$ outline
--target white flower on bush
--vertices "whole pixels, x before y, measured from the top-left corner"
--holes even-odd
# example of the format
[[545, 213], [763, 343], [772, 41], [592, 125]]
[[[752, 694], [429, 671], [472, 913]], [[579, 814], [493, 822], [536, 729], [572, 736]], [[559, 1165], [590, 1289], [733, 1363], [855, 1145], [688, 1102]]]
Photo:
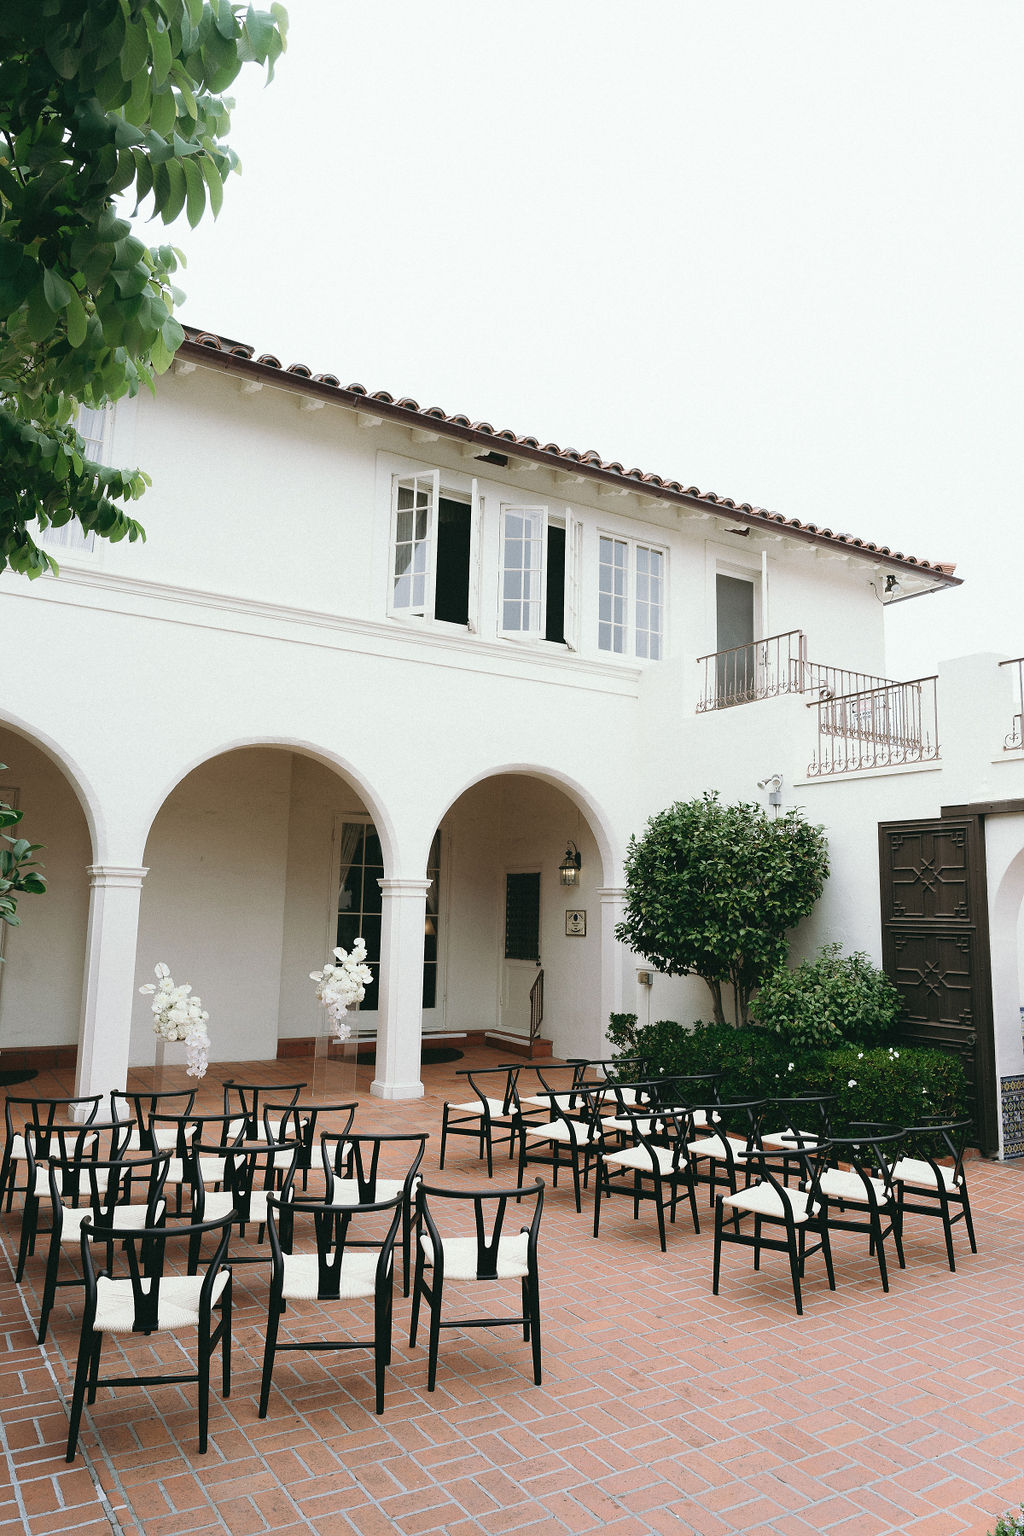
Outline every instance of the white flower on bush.
[[795, 1070], [795, 1065], [792, 1061], [788, 1063], [787, 1071], [791, 1072]]
[[354, 942], [351, 954], [342, 948], [335, 948], [333, 953], [339, 964], [328, 963], [319, 971], [309, 973], [310, 979], [317, 983], [316, 995], [325, 1010], [337, 1040], [345, 1040], [352, 1032], [344, 1020], [349, 1006], [363, 999], [366, 987], [373, 979], [373, 972], [365, 963], [366, 953], [365, 940], [360, 936]]
[[857, 1084], [857, 1080], [852, 1079], [848, 1081], [848, 1089], [856, 1088]]
[[172, 1042], [182, 1041], [186, 1044], [187, 1074], [200, 1078], [205, 1075], [208, 1064], [209, 1035], [206, 1027], [209, 1015], [202, 1007], [201, 1000], [187, 983], [176, 987], [167, 964], [159, 963], [154, 970], [158, 982], [143, 985], [138, 989], [142, 995], [153, 995], [154, 1033], [163, 1039]]

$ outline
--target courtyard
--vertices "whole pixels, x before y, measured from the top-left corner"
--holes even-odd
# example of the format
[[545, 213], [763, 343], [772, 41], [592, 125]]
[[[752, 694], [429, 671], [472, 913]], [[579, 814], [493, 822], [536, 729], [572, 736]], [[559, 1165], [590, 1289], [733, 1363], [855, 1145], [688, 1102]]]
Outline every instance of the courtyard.
[[[34, 1343], [43, 1254], [29, 1260], [23, 1287], [13, 1284], [18, 1209], [2, 1218], [3, 1445], [6, 1485], [0, 1496], [0, 1532], [174, 1535], [184, 1532], [337, 1536], [496, 1536], [500, 1533], [716, 1536], [871, 1536], [911, 1531], [921, 1536], [981, 1536], [1024, 1497], [1021, 1445], [1024, 1284], [1021, 1168], [976, 1159], [967, 1167], [980, 1251], [975, 1257], [957, 1228], [957, 1273], [948, 1272], [939, 1223], [908, 1217], [906, 1271], [893, 1270], [890, 1295], [883, 1294], [865, 1244], [843, 1233], [834, 1238], [837, 1290], [830, 1294], [819, 1258], [808, 1261], [804, 1317], [795, 1317], [785, 1258], [767, 1254], [756, 1275], [744, 1250], [725, 1249], [720, 1297], [711, 1296], [712, 1224], [703, 1192], [699, 1236], [683, 1210], [662, 1256], [651, 1211], [633, 1221], [630, 1201], [606, 1204], [599, 1239], [592, 1239], [592, 1195], [576, 1215], [569, 1181], [546, 1191], [540, 1246], [544, 1385], [533, 1386], [528, 1348], [516, 1329], [443, 1333], [436, 1392], [426, 1392], [426, 1349], [407, 1349], [409, 1306], [396, 1287], [394, 1349], [382, 1418], [374, 1414], [370, 1353], [284, 1356], [277, 1364], [267, 1420], [256, 1418], [270, 1265], [236, 1267], [231, 1398], [211, 1397], [210, 1451], [196, 1454], [195, 1388], [103, 1389], [83, 1420], [79, 1455], [69, 1468], [63, 1458], [81, 1292], [59, 1291], [47, 1343]], [[423, 1100], [385, 1102], [369, 1096], [370, 1066], [328, 1065], [315, 1084], [324, 1101], [359, 1097], [354, 1131], [430, 1130], [422, 1172], [436, 1176], [442, 1103], [467, 1097], [458, 1069], [505, 1059], [482, 1046], [455, 1063], [425, 1067]], [[313, 1062], [215, 1063], [201, 1086], [196, 1108], [219, 1111], [221, 1081], [313, 1082]], [[451, 1143], [440, 1183], [479, 1188], [486, 1182], [471, 1141]], [[70, 1072], [44, 1071], [20, 1092], [70, 1093]], [[318, 1332], [317, 1306], [286, 1313], [282, 1328]], [[494, 1311], [518, 1300], [517, 1287], [498, 1284]], [[355, 1337], [366, 1333], [366, 1303], [351, 1311]], [[130, 1356], [152, 1353], [147, 1340], [127, 1339]], [[160, 1335], [160, 1358], [178, 1349], [170, 1335]], [[499, 1155], [495, 1183], [513, 1184]], [[138, 1071], [129, 1086], [148, 1087], [148, 1074]]]

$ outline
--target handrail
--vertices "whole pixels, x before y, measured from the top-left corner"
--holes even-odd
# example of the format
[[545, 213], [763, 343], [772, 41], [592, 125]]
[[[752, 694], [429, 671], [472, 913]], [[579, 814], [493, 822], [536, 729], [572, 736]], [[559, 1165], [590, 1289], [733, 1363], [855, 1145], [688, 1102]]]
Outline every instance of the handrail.
[[543, 1020], [544, 1004], [544, 973], [542, 968], [538, 973], [530, 991], [530, 1024], [529, 1037], [531, 1044], [538, 1038]]
[[807, 773], [812, 777], [937, 760], [939, 756], [937, 716], [937, 679], [935, 675], [856, 691], [811, 703], [806, 707], [818, 710], [818, 743]]

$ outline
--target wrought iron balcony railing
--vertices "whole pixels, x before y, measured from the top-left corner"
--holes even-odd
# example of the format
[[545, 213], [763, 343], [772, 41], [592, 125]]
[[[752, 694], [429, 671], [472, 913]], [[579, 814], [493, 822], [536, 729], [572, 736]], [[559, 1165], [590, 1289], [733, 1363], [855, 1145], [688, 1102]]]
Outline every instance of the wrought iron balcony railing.
[[890, 686], [891, 680], [880, 676], [808, 661], [806, 635], [798, 630], [752, 641], [748, 644], [700, 657], [699, 662], [703, 669], [702, 692], [697, 705], [698, 712], [722, 709], [782, 695], [812, 692], [823, 698]]
[[1015, 711], [1012, 718], [1012, 729], [1004, 738], [1004, 750], [1019, 750], [1024, 748], [1024, 657], [999, 663], [1000, 667], [1009, 667], [1015, 669], [1013, 676], [1015, 687]]
[[808, 706], [817, 711], [817, 746], [807, 774], [814, 777], [878, 768], [890, 768], [939, 759], [937, 716], [937, 678], [933, 676], [902, 683], [891, 683], [821, 700]]

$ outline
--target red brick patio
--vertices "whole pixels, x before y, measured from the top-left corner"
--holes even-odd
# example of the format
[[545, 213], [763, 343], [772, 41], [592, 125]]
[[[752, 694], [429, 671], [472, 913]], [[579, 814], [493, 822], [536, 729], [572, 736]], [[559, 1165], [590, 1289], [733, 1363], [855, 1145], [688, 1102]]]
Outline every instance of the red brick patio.
[[[197, 1455], [194, 1391], [188, 1388], [102, 1390], [84, 1419], [80, 1454], [71, 1468], [63, 1462], [69, 1370], [76, 1350], [78, 1291], [59, 1292], [46, 1347], [33, 1343], [43, 1259], [30, 1260], [22, 1291], [12, 1283], [16, 1214], [2, 1218], [2, 1430], [7, 1479], [0, 1488], [0, 1532], [177, 1535], [184, 1532], [338, 1536], [606, 1533], [613, 1535], [883, 1536], [887, 1532], [980, 1536], [1024, 1496], [1024, 1220], [1021, 1169], [978, 1161], [969, 1167], [980, 1253], [973, 1258], [958, 1228], [958, 1273], [948, 1273], [938, 1223], [907, 1218], [907, 1271], [896, 1271], [887, 1297], [861, 1242], [840, 1234], [835, 1241], [838, 1292], [829, 1294], [818, 1259], [809, 1261], [804, 1318], [795, 1318], [785, 1257], [768, 1254], [758, 1276], [742, 1249], [725, 1250], [721, 1297], [710, 1296], [711, 1220], [696, 1237], [684, 1212], [662, 1257], [649, 1209], [634, 1224], [629, 1201], [607, 1203], [599, 1241], [591, 1239], [592, 1201], [576, 1216], [570, 1187], [548, 1192], [540, 1239], [545, 1384], [533, 1387], [528, 1349], [515, 1329], [443, 1334], [437, 1392], [427, 1394], [425, 1349], [407, 1349], [408, 1303], [396, 1296], [395, 1354], [382, 1418], [374, 1417], [371, 1359], [360, 1352], [279, 1357], [267, 1421], [256, 1417], [268, 1267], [236, 1268], [233, 1395], [211, 1400], [211, 1450]], [[435, 1170], [441, 1101], [452, 1094], [456, 1067], [499, 1056], [476, 1049], [455, 1066], [426, 1068], [426, 1100], [392, 1104], [368, 1098], [369, 1069], [359, 1068], [357, 1129], [431, 1129], [424, 1170]], [[220, 1079], [298, 1080], [305, 1062], [212, 1067], [202, 1098], [218, 1109]], [[472, 1186], [484, 1182], [469, 1141], [453, 1144], [443, 1179]], [[316, 1333], [314, 1306], [287, 1313], [281, 1327]], [[65, 1074], [40, 1075], [40, 1092], [65, 1092]], [[337, 1097], [353, 1069], [338, 1067], [326, 1096]], [[130, 1339], [131, 1356], [152, 1355], [148, 1340]], [[365, 1333], [365, 1307], [351, 1312], [356, 1337]], [[177, 1347], [160, 1335], [161, 1354]]]

